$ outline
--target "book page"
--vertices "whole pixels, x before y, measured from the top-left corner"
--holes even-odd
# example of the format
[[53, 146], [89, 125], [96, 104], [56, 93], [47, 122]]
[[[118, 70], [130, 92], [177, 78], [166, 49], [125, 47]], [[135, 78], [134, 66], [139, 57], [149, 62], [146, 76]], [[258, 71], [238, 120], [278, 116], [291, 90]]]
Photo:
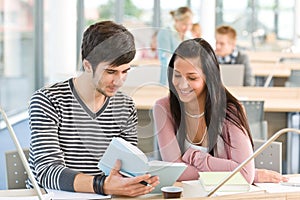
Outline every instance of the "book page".
[[148, 158], [147, 157], [138, 147], [133, 145], [125, 140], [121, 138], [113, 138], [114, 142], [118, 142], [123, 145], [126, 149], [133, 153], [143, 160], [145, 163], [148, 162]]
[[121, 138], [113, 138], [98, 164], [99, 169], [100, 169], [107, 175], [108, 175], [113, 167], [114, 167], [116, 160], [120, 160], [121, 162], [121, 171], [125, 172], [133, 176], [136, 176], [141, 175], [147, 173], [148, 167], [149, 169], [148, 164], [147, 165], [148, 160], [145, 154], [135, 146]]
[[183, 172], [186, 169], [187, 165], [183, 163], [179, 163], [167, 162], [155, 160], [148, 163], [149, 165], [148, 173], [152, 175], [153, 176], [159, 176], [160, 185], [159, 183], [159, 185], [155, 187], [155, 190], [151, 193], [161, 193], [160, 188], [166, 186], [170, 186], [174, 184]]
[[99, 160], [98, 166], [105, 174], [109, 174], [110, 171], [114, 165], [116, 159], [119, 159], [122, 163], [120, 172], [121, 171], [126, 173], [130, 176], [136, 176], [148, 173], [154, 176], [157, 175], [160, 179], [160, 184], [154, 188], [156, 189], [151, 193], [161, 193], [160, 188], [164, 186], [168, 186], [173, 185], [182, 173], [187, 167], [184, 163], [177, 163], [154, 160], [148, 162], [146, 155], [139, 149], [133, 145], [121, 138], [113, 138], [112, 142], [111, 142], [100, 161]]

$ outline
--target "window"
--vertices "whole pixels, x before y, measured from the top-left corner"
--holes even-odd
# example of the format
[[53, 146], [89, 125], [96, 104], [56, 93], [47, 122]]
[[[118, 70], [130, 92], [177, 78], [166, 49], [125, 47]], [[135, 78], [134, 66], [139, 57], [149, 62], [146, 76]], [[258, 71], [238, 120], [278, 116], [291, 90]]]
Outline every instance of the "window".
[[226, 24], [232, 26], [237, 30], [238, 38], [238, 43], [243, 47], [250, 49], [254, 49], [258, 50], [263, 49], [280, 50], [290, 47], [293, 36], [294, 21], [293, 19], [294, 11], [293, 9], [295, 1], [293, 0], [254, 0], [250, 1], [244, 0], [239, 1], [237, 5], [234, 0], [217, 0], [216, 17], [216, 25]]
[[0, 26], [1, 26], [0, 45], [0, 103], [4, 110], [9, 111], [10, 114], [18, 112], [27, 108], [29, 99], [31, 94], [34, 89], [34, 69], [33, 71], [34, 61], [33, 37], [34, 25], [33, 10], [34, 4], [32, 0], [2, 0]]
[[84, 11], [86, 23], [87, 26], [97, 21], [104, 20], [114, 20], [115, 12], [115, 0], [103, 0], [99, 1], [91, 0], [84, 0]]

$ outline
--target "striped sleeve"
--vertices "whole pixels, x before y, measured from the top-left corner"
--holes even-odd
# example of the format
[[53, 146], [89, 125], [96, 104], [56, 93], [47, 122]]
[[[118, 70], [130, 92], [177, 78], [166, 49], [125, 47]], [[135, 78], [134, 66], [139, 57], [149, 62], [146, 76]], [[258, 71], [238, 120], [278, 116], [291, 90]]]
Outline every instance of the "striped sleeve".
[[[37, 92], [32, 98], [30, 102], [30, 106], [29, 113], [30, 119], [31, 137], [30, 164], [33, 169], [35, 177], [36, 177], [38, 182], [44, 187], [53, 189], [73, 191], [73, 185], [74, 177], [78, 172], [67, 169], [65, 165], [64, 156], [59, 144], [58, 131], [59, 131], [58, 126], [58, 117], [57, 113], [49, 99], [41, 92]], [[60, 180], [60, 177], [68, 178], [70, 184], [65, 185], [65, 188], [61, 188], [59, 183], [67, 180]], [[66, 173], [68, 175], [60, 175]]]

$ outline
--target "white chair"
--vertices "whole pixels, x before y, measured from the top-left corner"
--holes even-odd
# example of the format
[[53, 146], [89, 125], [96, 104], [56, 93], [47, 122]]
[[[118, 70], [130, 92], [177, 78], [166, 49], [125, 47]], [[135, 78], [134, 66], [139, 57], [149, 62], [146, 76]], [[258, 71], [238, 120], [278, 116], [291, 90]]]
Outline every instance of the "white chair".
[[[28, 179], [28, 175], [25, 169], [17, 151], [7, 151], [9, 152], [5, 152], [6, 164], [6, 171], [7, 185], [8, 189], [25, 189], [26, 187], [26, 182], [24, 182]], [[28, 159], [29, 154], [29, 150], [28, 149], [24, 149], [23, 151], [27, 159]]]
[[160, 82], [160, 65], [140, 65], [142, 66], [132, 67], [131, 68], [128, 72], [126, 81], [124, 83], [124, 87], [139, 87], [144, 85], [153, 84], [159, 84]]
[[[261, 169], [267, 169], [279, 172], [280, 173], [282, 173], [282, 143], [280, 142], [272, 142], [272, 144], [265, 149], [265, 150], [261, 152], [261, 154], [256, 157], [255, 160], [255, 167]], [[256, 150], [267, 141], [263, 140], [254, 139], [253, 141], [254, 143], [254, 150]]]
[[300, 87], [300, 70], [292, 69], [291, 72], [290, 76], [289, 76], [287, 81], [285, 82], [285, 86], [288, 87]]
[[260, 139], [265, 140], [268, 138], [267, 121], [264, 120], [264, 101], [246, 100], [241, 100], [240, 102], [243, 104], [246, 111], [246, 113], [248, 120], [251, 132], [253, 139]]

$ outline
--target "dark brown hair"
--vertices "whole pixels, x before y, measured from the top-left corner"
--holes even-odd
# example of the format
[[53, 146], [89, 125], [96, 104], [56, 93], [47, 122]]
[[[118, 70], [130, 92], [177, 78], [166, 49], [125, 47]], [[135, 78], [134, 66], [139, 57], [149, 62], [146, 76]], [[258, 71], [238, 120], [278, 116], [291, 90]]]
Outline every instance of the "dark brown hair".
[[81, 48], [81, 52], [82, 60], [86, 59], [90, 62], [93, 67], [94, 72], [96, 67], [100, 62], [108, 62], [108, 64], [114, 66], [118, 66], [123, 64], [128, 63], [134, 58], [136, 51], [135, 47], [134, 38], [132, 34], [123, 26], [115, 23], [111, 21], [102, 21], [92, 25], [84, 32], [82, 44]]

